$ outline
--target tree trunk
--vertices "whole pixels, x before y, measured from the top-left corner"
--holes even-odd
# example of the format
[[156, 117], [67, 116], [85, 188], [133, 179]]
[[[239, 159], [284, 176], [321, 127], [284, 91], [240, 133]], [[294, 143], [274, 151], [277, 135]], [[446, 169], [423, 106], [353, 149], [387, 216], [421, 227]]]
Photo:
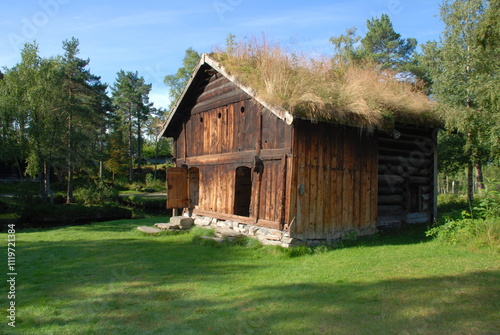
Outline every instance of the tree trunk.
[[43, 159], [39, 159], [39, 177], [40, 195], [41, 197], [43, 202], [46, 203], [47, 201], [47, 195], [45, 187], [45, 180], [46, 178], [44, 168], [44, 163]]
[[137, 124], [138, 129], [137, 134], [137, 140], [138, 146], [137, 150], [138, 154], [138, 171], [141, 171], [142, 167], [142, 161], [141, 163], [142, 157], [142, 138], [141, 131], [140, 114], [138, 117], [139, 120]]
[[473, 175], [473, 166], [472, 162], [469, 162], [467, 166], [467, 196], [469, 204], [470, 205], [472, 205], [474, 195]]
[[50, 165], [45, 162], [44, 165], [44, 172], [45, 178], [44, 183], [45, 191], [48, 197], [49, 203], [52, 204], [54, 203], [54, 198], [53, 193], [51, 190], [51, 182], [50, 178], [51, 176]]
[[475, 166], [476, 186], [479, 193], [483, 193], [485, 189], [484, 180], [482, 170], [482, 164], [478, 162], [474, 164], [476, 165]]
[[69, 112], [68, 121], [68, 148], [67, 161], [68, 167], [67, 184], [66, 203], [69, 204], [74, 202], [73, 191], [74, 185], [73, 181], [74, 173], [73, 150], [72, 141], [72, 114], [73, 113]]
[[132, 126], [132, 122], [133, 121], [129, 120], [129, 134], [128, 138], [129, 152], [129, 182], [133, 182], [134, 177], [133, 166], [133, 151]]

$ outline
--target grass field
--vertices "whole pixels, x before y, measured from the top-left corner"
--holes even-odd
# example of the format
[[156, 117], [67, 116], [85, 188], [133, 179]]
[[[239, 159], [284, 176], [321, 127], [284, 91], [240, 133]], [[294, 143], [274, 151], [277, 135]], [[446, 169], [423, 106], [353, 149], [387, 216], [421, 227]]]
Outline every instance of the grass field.
[[[133, 229], [138, 225], [149, 225], [166, 220], [150, 218], [141, 220], [126, 220], [35, 231], [19, 231], [16, 235], [16, 329], [7, 326], [8, 288], [2, 284], [0, 334], [312, 334], [500, 334], [500, 262], [498, 254], [475, 252], [426, 239], [423, 226], [369, 239], [360, 244], [294, 257], [276, 248], [235, 246], [215, 247], [193, 243], [193, 233], [177, 235], [145, 236]], [[7, 269], [7, 234], [1, 234], [2, 268]]]

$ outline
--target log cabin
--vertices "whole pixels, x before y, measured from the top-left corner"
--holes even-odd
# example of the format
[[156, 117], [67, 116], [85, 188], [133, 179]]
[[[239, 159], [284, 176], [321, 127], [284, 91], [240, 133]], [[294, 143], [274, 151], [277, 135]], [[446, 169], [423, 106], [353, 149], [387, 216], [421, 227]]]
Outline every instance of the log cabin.
[[348, 236], [374, 234], [378, 228], [409, 223], [428, 222], [436, 218], [436, 158], [436, 126], [396, 122], [388, 129], [376, 129], [369, 131], [362, 127], [335, 122], [326, 122], [298, 116], [279, 106], [271, 105], [250, 87], [245, 85], [212, 56], [203, 54], [183, 92], [168, 115], [160, 136], [173, 138], [175, 166], [167, 170], [167, 208], [183, 209], [184, 215], [195, 217], [195, 224], [227, 227], [257, 237], [262, 241], [286, 246], [296, 243], [314, 243], [332, 241]]

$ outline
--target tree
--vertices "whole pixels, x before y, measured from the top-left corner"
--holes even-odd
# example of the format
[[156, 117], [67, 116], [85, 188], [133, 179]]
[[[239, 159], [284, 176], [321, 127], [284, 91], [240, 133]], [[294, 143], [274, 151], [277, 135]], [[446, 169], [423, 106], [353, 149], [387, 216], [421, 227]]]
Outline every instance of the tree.
[[69, 203], [73, 202], [74, 177], [75, 165], [83, 159], [88, 159], [93, 156], [96, 151], [92, 149], [91, 145], [102, 127], [104, 116], [104, 112], [100, 107], [95, 105], [96, 100], [103, 100], [103, 94], [106, 88], [100, 81], [100, 78], [91, 74], [87, 67], [90, 61], [76, 57], [79, 53], [79, 41], [75, 38], [63, 42], [64, 55], [60, 59], [61, 65], [61, 87], [60, 96], [61, 110], [66, 123], [66, 129], [64, 140], [66, 147], [67, 181], [67, 189], [66, 202]]
[[443, 117], [447, 128], [459, 134], [465, 134], [465, 144], [463, 149], [468, 159], [467, 166], [468, 198], [471, 203], [473, 199], [473, 185], [474, 165], [476, 170], [477, 184], [482, 188], [482, 164], [489, 160], [492, 147], [487, 145], [491, 136], [491, 129], [495, 128], [494, 120], [498, 118], [498, 110], [485, 103], [486, 86], [490, 81], [491, 76], [499, 76], [488, 69], [490, 62], [495, 62], [494, 58], [478, 46], [478, 29], [484, 17], [487, 4], [485, 0], [445, 0], [441, 7], [441, 17], [446, 26], [440, 41], [433, 50], [427, 50], [431, 56], [427, 58], [433, 61], [428, 65], [433, 84], [432, 91], [435, 97], [444, 107]]
[[170, 88], [169, 95], [171, 102], [171, 108], [181, 94], [189, 79], [194, 68], [197, 64], [201, 56], [198, 52], [191, 48], [189, 48], [185, 51], [185, 55], [183, 59], [183, 66], [177, 70], [176, 74], [168, 75], [165, 77], [164, 82]]
[[382, 14], [381, 18], [374, 18], [367, 20], [367, 34], [362, 38], [356, 34], [356, 28], [354, 27], [347, 30], [346, 34], [331, 38], [330, 41], [334, 46], [341, 59], [358, 62], [363, 61], [372, 61], [377, 64], [383, 69], [387, 68], [398, 69], [402, 66], [410, 61], [410, 57], [417, 46], [417, 40], [413, 38], [403, 39], [400, 34], [396, 33], [390, 20], [390, 17], [386, 14]]
[[[137, 72], [127, 72], [120, 70], [117, 75], [117, 79], [112, 89], [113, 102], [120, 121], [120, 126], [128, 139], [129, 178], [129, 182], [134, 180], [133, 163], [134, 155], [137, 151], [138, 168], [140, 169], [142, 156], [142, 130], [147, 119], [152, 105], [149, 101], [149, 95], [151, 88], [151, 84], [146, 84], [144, 78], [139, 76]], [[137, 134], [135, 144], [134, 141], [134, 134]]]

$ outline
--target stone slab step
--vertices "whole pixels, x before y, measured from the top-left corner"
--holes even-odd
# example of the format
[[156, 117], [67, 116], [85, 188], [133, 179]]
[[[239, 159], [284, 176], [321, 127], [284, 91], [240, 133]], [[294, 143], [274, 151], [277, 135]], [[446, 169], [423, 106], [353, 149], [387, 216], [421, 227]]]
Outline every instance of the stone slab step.
[[161, 230], [157, 228], [146, 226], [138, 226], [137, 229], [138, 230], [147, 234], [156, 234], [161, 232]]
[[155, 226], [160, 229], [163, 230], [180, 230], [189, 229], [176, 224], [168, 223], [156, 223]]

